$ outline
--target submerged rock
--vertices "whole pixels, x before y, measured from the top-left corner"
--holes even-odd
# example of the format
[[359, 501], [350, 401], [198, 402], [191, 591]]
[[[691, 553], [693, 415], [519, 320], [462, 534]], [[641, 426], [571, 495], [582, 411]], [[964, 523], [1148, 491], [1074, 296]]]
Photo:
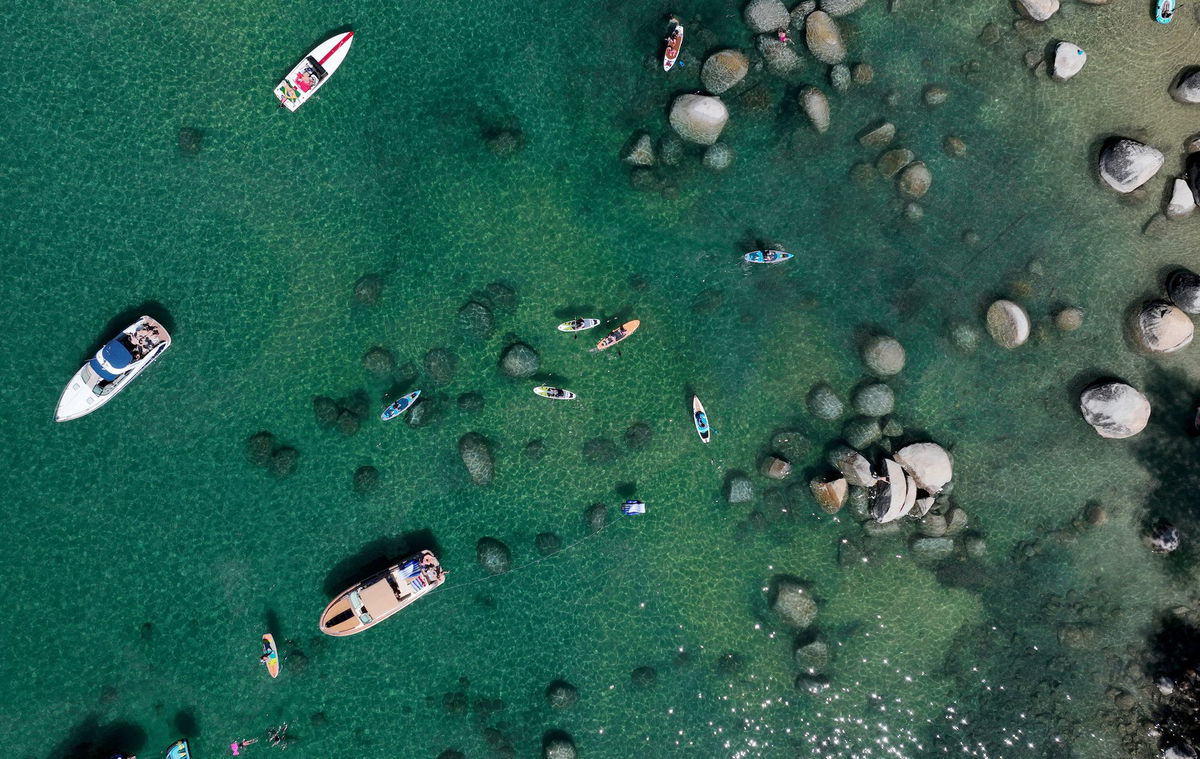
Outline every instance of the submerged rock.
[[589, 529], [594, 533], [604, 528], [608, 523], [608, 516], [607, 505], [603, 503], [595, 503], [587, 508], [584, 513], [584, 520]]
[[931, 107], [936, 107], [944, 104], [949, 98], [949, 92], [945, 88], [935, 85], [931, 85], [926, 87], [923, 93], [923, 100], [926, 106]]
[[992, 303], [987, 312], [986, 320], [988, 332], [999, 346], [1010, 349], [1020, 346], [1026, 342], [1030, 333], [1030, 321], [1028, 315], [1020, 305], [1008, 300], [1001, 299]]
[[787, 578], [780, 578], [775, 581], [771, 593], [770, 606], [777, 616], [787, 624], [798, 629], [806, 629], [812, 624], [818, 613], [817, 605], [812, 596], [802, 584]]
[[836, 64], [830, 68], [830, 83], [836, 93], [843, 94], [849, 91], [852, 79], [849, 67], [844, 64]]
[[891, 413], [894, 408], [894, 393], [888, 385], [881, 383], [874, 383], [860, 388], [854, 395], [853, 404], [856, 411], [864, 417], [881, 417]]
[[187, 156], [196, 156], [201, 150], [204, 138], [204, 134], [203, 130], [193, 127], [181, 127], [178, 132], [177, 139], [179, 148], [182, 153]]
[[1099, 158], [1099, 169], [1102, 179], [1111, 187], [1119, 193], [1129, 193], [1141, 186], [1151, 179], [1163, 165], [1165, 159], [1160, 151], [1131, 139], [1120, 138], [1108, 141], [1101, 150]]
[[704, 63], [701, 74], [701, 79], [705, 88], [714, 95], [722, 94], [742, 81], [749, 71], [749, 60], [740, 50], [726, 49], [711, 55]]
[[1133, 320], [1133, 331], [1136, 339], [1142, 348], [1153, 353], [1173, 353], [1190, 344], [1194, 335], [1194, 325], [1191, 319], [1179, 308], [1163, 300], [1156, 300], [1144, 304]]
[[782, 480], [787, 478], [792, 473], [792, 466], [790, 462], [778, 456], [768, 456], [763, 461], [760, 468], [761, 475], [771, 479]]
[[540, 366], [540, 358], [535, 350], [526, 344], [518, 342], [511, 345], [504, 351], [500, 361], [500, 369], [507, 376], [515, 378], [525, 378], [533, 376], [538, 370]]
[[1061, 41], [1055, 48], [1055, 53], [1052, 77], [1058, 81], [1066, 81], [1080, 72], [1086, 63], [1087, 55], [1082, 49], [1072, 43]]
[[895, 125], [889, 122], [884, 122], [871, 128], [859, 136], [859, 143], [865, 147], [872, 149], [881, 149], [892, 142], [896, 133], [896, 129]]
[[587, 463], [603, 465], [615, 460], [620, 452], [614, 442], [606, 438], [594, 438], [585, 442], [582, 448], [582, 456]]
[[369, 349], [362, 359], [362, 365], [368, 372], [380, 379], [385, 379], [391, 376], [396, 366], [395, 358], [391, 352], [384, 348], [377, 346]]
[[1065, 332], [1074, 331], [1082, 327], [1084, 315], [1081, 309], [1074, 307], [1067, 307], [1058, 311], [1054, 318], [1056, 327]]
[[687, 94], [676, 98], [672, 106], [669, 118], [671, 125], [684, 140], [704, 145], [710, 145], [716, 142], [728, 120], [728, 112], [723, 102], [717, 97]]
[[654, 164], [655, 160], [653, 146], [653, 142], [649, 134], [642, 133], [625, 153], [622, 158], [625, 163], [636, 166], [650, 166]]
[[353, 477], [352, 488], [356, 493], [363, 494], [370, 492], [377, 488], [380, 477], [379, 472], [374, 466], [364, 466], [356, 470]]
[[816, 131], [823, 134], [828, 130], [830, 123], [830, 108], [828, 99], [824, 93], [815, 87], [806, 87], [800, 94], [800, 101], [805, 113]]
[[922, 198], [928, 191], [932, 183], [933, 176], [925, 163], [917, 161], [906, 166], [900, 174], [898, 182], [899, 190], [903, 196], [914, 200]]
[[1180, 309], [1186, 313], [1191, 314], [1200, 313], [1200, 276], [1190, 270], [1181, 268], [1174, 271], [1168, 278], [1166, 287], [1169, 298]]
[[318, 424], [326, 428], [331, 427], [336, 423], [340, 410], [336, 402], [331, 398], [324, 396], [316, 396], [313, 400], [314, 415]]
[[763, 34], [756, 39], [757, 48], [765, 61], [769, 71], [776, 76], [787, 77], [803, 67], [803, 61], [793, 45], [781, 41], [774, 34]]
[[892, 178], [915, 159], [915, 155], [911, 150], [904, 148], [897, 148], [886, 152], [877, 160], [876, 167], [883, 176], [888, 178]]
[[497, 539], [489, 537], [483, 537], [477, 543], [477, 560], [483, 569], [492, 575], [501, 574], [511, 569], [511, 553], [509, 549], [504, 543]]
[[847, 15], [859, 9], [865, 5], [868, 0], [822, 0], [819, 7], [825, 12], [832, 17], [839, 17]]
[[494, 328], [494, 318], [490, 308], [482, 303], [472, 300], [464, 304], [457, 313], [458, 326], [466, 335], [478, 339], [486, 339], [492, 332]]
[[754, 496], [754, 490], [753, 485], [749, 479], [743, 476], [738, 475], [730, 478], [727, 485], [727, 499], [730, 504], [744, 503], [752, 501]]
[[549, 685], [546, 690], [545, 697], [548, 705], [552, 708], [558, 710], [562, 710], [570, 708], [575, 705], [578, 699], [578, 693], [576, 688], [571, 684], [563, 680], [556, 680]]
[[712, 171], [723, 171], [729, 168], [733, 163], [735, 156], [733, 149], [724, 143], [718, 143], [711, 146], [706, 150], [702, 160], [704, 167]]
[[782, 29], [786, 29], [790, 23], [790, 16], [787, 9], [780, 0], [752, 0], [744, 7], [743, 16], [746, 24], [752, 32], [760, 33], [776, 31]]
[[830, 656], [828, 646], [825, 642], [817, 640], [797, 647], [794, 653], [794, 659], [796, 664], [805, 675], [823, 675], [828, 666]]
[[435, 383], [441, 385], [448, 384], [453, 378], [457, 365], [457, 359], [453, 354], [443, 348], [433, 348], [426, 353], [423, 363], [426, 372]]
[[805, 21], [805, 35], [807, 45], [810, 51], [817, 60], [830, 65], [840, 63], [845, 59], [846, 51], [837, 24], [826, 12], [819, 10], [808, 15]]
[[475, 432], [469, 432], [460, 439], [458, 444], [460, 456], [473, 483], [478, 486], [486, 486], [492, 482], [494, 475], [494, 458], [491, 445], [485, 437]]
[[652, 430], [645, 422], [637, 422], [627, 428], [624, 434], [624, 440], [626, 445], [632, 449], [639, 449], [645, 447], [652, 440], [653, 434]]
[[862, 360], [866, 368], [874, 375], [880, 377], [887, 377], [897, 374], [904, 368], [906, 357], [904, 349], [900, 342], [894, 338], [886, 336], [876, 336], [867, 341], [862, 350]]
[[882, 433], [878, 419], [874, 418], [857, 417], [848, 421], [843, 431], [844, 438], [851, 447], [861, 451], [880, 440]]
[[915, 557], [921, 560], [930, 561], [939, 561], [953, 556], [955, 552], [955, 542], [949, 537], [918, 537], [911, 542], [910, 547]]
[[874, 474], [869, 461], [857, 451], [845, 446], [838, 446], [831, 451], [828, 458], [829, 463], [842, 474], [850, 485], [868, 488], [876, 484], [878, 478]]
[[295, 470], [299, 454], [296, 449], [289, 447], [282, 447], [275, 450], [272, 454], [268, 467], [272, 474], [279, 478], [283, 478], [291, 475]]
[[355, 284], [353, 292], [355, 299], [366, 305], [373, 305], [377, 303], [382, 291], [383, 285], [382, 278], [377, 274], [367, 274], [360, 278]]
[[273, 434], [267, 431], [261, 431], [249, 437], [246, 442], [246, 453], [248, 460], [255, 466], [267, 468], [271, 461], [271, 456], [275, 446], [275, 440]]
[[811, 388], [806, 398], [806, 407], [812, 415], [820, 419], [833, 420], [841, 416], [844, 410], [843, 402], [829, 385], [825, 383], [819, 383]]
[[1120, 439], [1136, 435], [1145, 428], [1151, 413], [1151, 406], [1143, 394], [1127, 384], [1112, 380], [1096, 382], [1084, 390], [1080, 398], [1080, 407], [1085, 420], [1103, 437]]
[[562, 540], [557, 534], [550, 532], [538, 533], [535, 539], [535, 547], [540, 556], [548, 556], [558, 552], [562, 546]]

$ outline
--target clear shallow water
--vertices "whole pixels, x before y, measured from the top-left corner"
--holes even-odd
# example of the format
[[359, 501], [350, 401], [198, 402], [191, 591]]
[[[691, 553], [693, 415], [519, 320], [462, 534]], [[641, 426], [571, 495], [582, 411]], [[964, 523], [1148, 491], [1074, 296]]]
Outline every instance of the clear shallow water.
[[[585, 756], [1124, 756], [1105, 710], [1149, 618], [1183, 593], [1136, 539], [1143, 502], [1163, 493], [1164, 471], [1145, 462], [1194, 453], [1171, 417], [1197, 375], [1195, 351], [1149, 363], [1121, 342], [1123, 309], [1156, 287], [1164, 267], [1193, 260], [1191, 220], [1152, 240], [1141, 233], [1194, 119], [1164, 94], [1197, 29], [1186, 14], [1164, 31], [1134, 7], [1071, 7], [1028, 38], [1010, 30], [1011, 11], [986, 4], [866, 7], [846, 25], [851, 57], [875, 65], [875, 83], [834, 99], [834, 127], [818, 138], [793, 106], [797, 85], [825, 81], [814, 62], [790, 85], [755, 73], [753, 94], [728, 96], [736, 164], [722, 176], [704, 172], [696, 156], [662, 178], [679, 197], [633, 191], [617, 152], [635, 128], [662, 135], [670, 96], [697, 88], [701, 52], [750, 43], [734, 5], [675, 9], [693, 22], [685, 69], [664, 80], [649, 62], [665, 6], [440, 5], [435, 12], [362, 2], [336, 9], [313, 5], [13, 4], [0, 11], [21, 61], [6, 73], [3, 245], [9, 314], [38, 335], [11, 333], [0, 412], [5, 432], [2, 578], [19, 620], [0, 637], [0, 755], [59, 757], [81, 742], [150, 755], [186, 733], [198, 757], [222, 755], [229, 741], [290, 720], [299, 756], [416, 754], [537, 755], [547, 730], [567, 731]], [[912, 434], [954, 446], [957, 500], [989, 543], [985, 562], [938, 575], [913, 563], [902, 540], [881, 543], [870, 562], [840, 568], [838, 542], [861, 534], [849, 516], [825, 517], [809, 502], [805, 483], [841, 427], [806, 415], [802, 397], [819, 380], [846, 394], [862, 377], [855, 342], [879, 329], [904, 341], [909, 365], [895, 381], [897, 417]], [[344, 573], [425, 530], [452, 571], [450, 585], [390, 624], [348, 641], [320, 637], [315, 620]], [[54, 426], [49, 416], [62, 385], [116, 315], [152, 300], [175, 321], [175, 347], [117, 402], [81, 422]], [[377, 344], [409, 363], [439, 414], [427, 427], [366, 422], [352, 438], [316, 425], [311, 398], [366, 391], [374, 404], [390, 386], [362, 369], [361, 355]], [[764, 590], [779, 573], [804, 577], [821, 603], [817, 626], [834, 651], [830, 690], [816, 698], [794, 689], [793, 636], [767, 613]], [[877, 118], [888, 118], [936, 176], [921, 223], [904, 223], [891, 185], [858, 186], [850, 166], [876, 158], [854, 136]], [[1094, 373], [1115, 374], [1148, 388], [1158, 410], [1143, 439], [1104, 442], [1078, 419], [1071, 387]], [[518, 566], [536, 559], [536, 533], [584, 538], [583, 510], [633, 492], [651, 505], [647, 518], [624, 521], [540, 564], [482, 583], [473, 548], [483, 535], [506, 541]], [[273, 106], [269, 87], [313, 42], [347, 22], [359, 33], [346, 65], [314, 102], [292, 117]], [[1111, 132], [1143, 137], [1169, 156], [1140, 205], [1101, 191], [1090, 172], [1092, 143]], [[947, 323], [973, 321], [1000, 294], [1025, 302], [1039, 329], [1020, 351], [957, 353], [945, 338]], [[753, 471], [779, 429], [799, 429], [813, 445], [785, 490], [752, 473], [759, 496], [749, 506], [724, 503], [726, 475]], [[510, 333], [540, 351], [543, 371], [584, 397], [578, 404], [546, 404], [494, 368]], [[552, 331], [558, 320], [582, 311], [644, 322], [618, 358]], [[1089, 49], [1088, 69], [1066, 86], [1028, 75], [1020, 56], [1061, 36]], [[519, 294], [486, 341], [463, 336], [454, 313], [479, 290], [499, 280]], [[264, 428], [301, 452], [296, 474], [280, 481], [245, 461], [244, 439]], [[455, 448], [468, 430], [493, 440], [498, 476], [487, 489], [470, 485]], [[795, 266], [745, 272], [735, 261], [752, 238], [775, 240], [800, 253]], [[290, 643], [281, 679], [267, 681], [255, 659], [267, 624]], [[1105, 504], [1111, 523], [1074, 539], [1049, 538], [1093, 500]], [[688, 424], [688, 393], [704, 397], [719, 435], [703, 450]], [[482, 135], [497, 128], [520, 128], [525, 149], [507, 160], [488, 152]], [[458, 357], [453, 381], [438, 387], [420, 365], [432, 347]], [[561, 713], [546, 707], [543, 689], [560, 677], [579, 688], [579, 704]], [[1087, 310], [1079, 333], [1056, 334], [1047, 315], [1064, 302]], [[353, 283], [373, 271], [386, 282], [377, 306], [354, 302]], [[596, 437], [614, 441], [620, 455], [604, 466], [585, 462], [581, 448]], [[351, 492], [351, 476], [363, 464], [379, 468], [382, 485], [365, 498]], [[631, 452], [621, 436], [637, 420], [653, 428], [650, 445]], [[182, 155], [176, 133], [186, 125], [205, 133], [199, 155]], [[931, 112], [919, 100], [926, 83], [948, 87], [951, 102]], [[967, 141], [968, 157], [952, 160], [939, 147], [948, 133]], [[460, 411], [454, 399], [470, 390], [484, 395], [482, 412]], [[996, 47], [975, 41], [988, 21], [1005, 30]], [[658, 671], [652, 688], [632, 683], [636, 667]], [[521, 451], [536, 438], [548, 453], [535, 465]], [[1019, 562], [1025, 544], [1041, 538], [1042, 553]]]

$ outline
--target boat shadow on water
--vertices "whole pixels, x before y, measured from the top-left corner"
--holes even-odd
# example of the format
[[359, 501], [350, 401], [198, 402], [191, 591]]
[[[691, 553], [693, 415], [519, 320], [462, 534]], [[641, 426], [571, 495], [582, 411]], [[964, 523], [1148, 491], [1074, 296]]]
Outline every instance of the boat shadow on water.
[[160, 303], [156, 301], [148, 301], [139, 305], [128, 308], [115, 315], [105, 326], [90, 346], [87, 351], [82, 354], [76, 364], [81, 365], [90, 359], [116, 335], [138, 320], [141, 316], [146, 315], [151, 317], [160, 323], [171, 336], [175, 335], [176, 325], [168, 310]]
[[323, 586], [325, 595], [330, 598], [337, 596], [348, 588], [378, 572], [382, 571], [404, 559], [426, 549], [433, 551], [436, 556], [442, 557], [441, 548], [430, 529], [422, 529], [391, 537], [380, 538], [365, 545], [362, 550], [336, 564], [326, 576]]
[[62, 757], [72, 757], [72, 759], [105, 759], [123, 753], [131, 755], [141, 752], [145, 746], [148, 738], [146, 731], [139, 725], [126, 722], [114, 722], [101, 725], [99, 715], [92, 714], [85, 717], [69, 732], [68, 737], [56, 746], [48, 755], [48, 759], [58, 759]]

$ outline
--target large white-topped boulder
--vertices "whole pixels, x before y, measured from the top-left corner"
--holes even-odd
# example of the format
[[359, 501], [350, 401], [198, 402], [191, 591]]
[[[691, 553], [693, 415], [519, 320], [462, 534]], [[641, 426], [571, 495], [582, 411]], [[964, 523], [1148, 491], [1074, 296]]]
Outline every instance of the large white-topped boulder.
[[1173, 219], [1180, 218], [1193, 212], [1196, 206], [1194, 197], [1185, 179], [1177, 177], [1173, 183], [1172, 194], [1166, 209], [1166, 217]]
[[701, 80], [707, 90], [715, 95], [719, 95], [742, 81], [748, 73], [749, 67], [749, 61], [745, 54], [737, 50], [727, 49], [715, 53], [706, 60], [701, 71]]
[[1109, 380], [1095, 383], [1084, 390], [1080, 398], [1080, 407], [1085, 420], [1103, 437], [1117, 439], [1127, 438], [1137, 434], [1145, 428], [1151, 413], [1151, 407], [1147, 399], [1136, 389], [1122, 382]]
[[1142, 348], [1153, 353], [1173, 353], [1190, 344], [1194, 336], [1194, 325], [1190, 317], [1176, 306], [1163, 300], [1155, 300], [1144, 304], [1135, 316], [1132, 325], [1135, 337]]
[[669, 119], [671, 125], [682, 138], [691, 142], [710, 146], [716, 142], [728, 120], [728, 110], [719, 97], [686, 94], [676, 98], [672, 106]]
[[1029, 18], [1035, 21], [1042, 22], [1046, 21], [1058, 11], [1060, 7], [1060, 0], [1017, 0], [1017, 6], [1020, 11]]
[[1141, 186], [1151, 179], [1164, 164], [1164, 154], [1154, 148], [1127, 138], [1119, 138], [1108, 142], [1101, 150], [1099, 158], [1099, 169], [1102, 179], [1117, 192], [1129, 193]]
[[907, 445], [897, 451], [894, 457], [898, 464], [911, 476], [919, 488], [932, 495], [939, 493], [952, 478], [953, 472], [952, 458], [946, 450], [936, 443], [924, 442]]
[[743, 16], [746, 24], [753, 32], [760, 33], [775, 31], [787, 28], [790, 23], [790, 15], [787, 9], [780, 0], [751, 0], [744, 9]]
[[1055, 80], [1065, 81], [1073, 77], [1081, 71], [1087, 60], [1086, 52], [1072, 43], [1063, 41], [1058, 43], [1055, 49], [1054, 67], [1052, 76]]
[[1200, 103], [1200, 69], [1192, 68], [1181, 73], [1171, 87], [1171, 96], [1180, 103], [1191, 104]]

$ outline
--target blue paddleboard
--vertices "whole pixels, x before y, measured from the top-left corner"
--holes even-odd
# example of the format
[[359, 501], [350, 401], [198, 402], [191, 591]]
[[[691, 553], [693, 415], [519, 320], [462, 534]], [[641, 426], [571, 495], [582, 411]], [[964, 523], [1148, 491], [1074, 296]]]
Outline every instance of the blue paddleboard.
[[187, 741], [184, 738], [171, 745], [166, 755], [167, 759], [189, 759], [190, 755]]
[[383, 410], [380, 416], [381, 420], [387, 421], [400, 415], [410, 408], [420, 394], [421, 390], [417, 390], [398, 399]]
[[782, 251], [774, 250], [756, 250], [744, 255], [744, 260], [751, 263], [769, 264], [776, 263], [788, 260], [794, 257], [792, 254]]

